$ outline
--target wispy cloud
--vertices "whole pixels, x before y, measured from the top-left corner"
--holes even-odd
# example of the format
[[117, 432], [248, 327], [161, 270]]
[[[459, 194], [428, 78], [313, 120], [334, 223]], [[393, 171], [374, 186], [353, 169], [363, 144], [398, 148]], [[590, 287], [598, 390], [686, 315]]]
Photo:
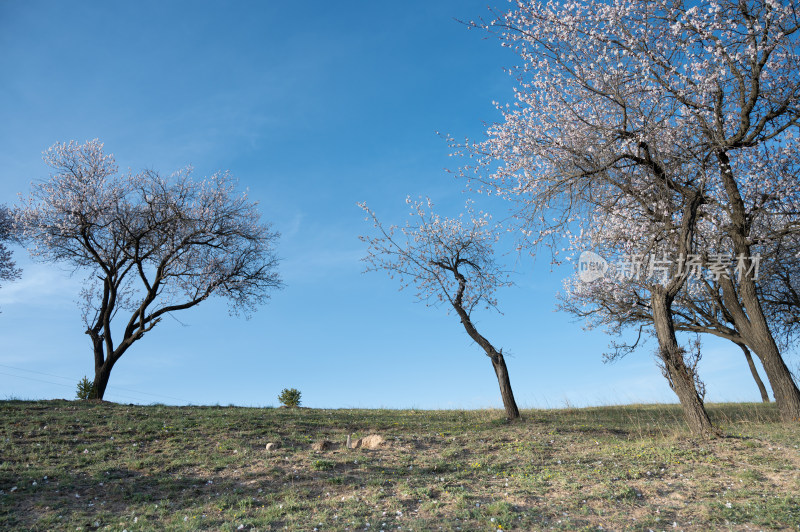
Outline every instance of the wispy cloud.
[[288, 223], [277, 226], [281, 233], [281, 239], [292, 239], [297, 236], [300, 231], [303, 220], [305, 217], [305, 213], [296, 213], [291, 219]]
[[354, 273], [358, 271], [361, 266], [360, 260], [363, 255], [363, 249], [322, 249], [318, 250], [305, 251], [300, 254], [284, 260], [280, 266], [280, 270], [284, 280], [288, 282], [295, 281], [314, 281], [339, 275], [348, 270]]
[[21, 279], [5, 283], [0, 289], [0, 306], [25, 305], [34, 306], [43, 305], [49, 307], [67, 305], [73, 306], [78, 296], [82, 282], [79, 276], [72, 276], [52, 266], [33, 264], [24, 267]]

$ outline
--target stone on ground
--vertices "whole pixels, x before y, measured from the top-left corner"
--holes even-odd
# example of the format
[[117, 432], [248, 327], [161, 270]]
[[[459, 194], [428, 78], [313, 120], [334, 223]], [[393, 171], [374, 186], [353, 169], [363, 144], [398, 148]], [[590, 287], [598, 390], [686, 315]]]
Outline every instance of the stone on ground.
[[330, 449], [332, 444], [328, 441], [326, 440], [322, 440], [312, 444], [312, 449], [316, 451], [324, 451]]

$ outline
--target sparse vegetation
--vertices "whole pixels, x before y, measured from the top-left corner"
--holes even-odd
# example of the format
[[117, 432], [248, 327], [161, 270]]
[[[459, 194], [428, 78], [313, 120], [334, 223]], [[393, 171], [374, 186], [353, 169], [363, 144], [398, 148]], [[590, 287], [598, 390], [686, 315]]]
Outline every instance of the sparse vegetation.
[[[622, 530], [796, 529], [800, 525], [799, 426], [781, 423], [774, 403], [708, 405], [709, 414], [723, 436], [707, 441], [690, 436], [678, 405], [646, 405], [558, 410], [523, 410], [521, 422], [506, 424], [503, 411], [300, 410], [217, 407], [126, 406], [102, 402], [0, 401], [0, 457], [0, 530], [238, 530], [364, 530], [429, 530], [551, 529]], [[389, 444], [377, 450], [347, 450], [344, 445], [347, 434], [383, 434]], [[310, 444], [325, 439], [334, 443], [332, 450], [316, 453]], [[274, 452], [263, 451], [268, 441], [282, 441], [282, 447]]]

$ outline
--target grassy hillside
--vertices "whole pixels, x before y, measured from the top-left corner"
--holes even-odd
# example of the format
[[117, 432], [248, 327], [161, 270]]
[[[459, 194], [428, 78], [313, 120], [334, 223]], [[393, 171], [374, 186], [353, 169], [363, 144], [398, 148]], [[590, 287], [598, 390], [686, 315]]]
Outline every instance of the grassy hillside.
[[[430, 411], [271, 409], [143, 406], [61, 401], [0, 401], [0, 529], [5, 530], [297, 530], [381, 530], [604, 529], [622, 530], [795, 529], [800, 528], [800, 426], [779, 424], [774, 405], [750, 404], [709, 405], [710, 414], [725, 435], [710, 441], [693, 439], [683, 427], [678, 406], [626, 406], [550, 411], [524, 410], [522, 422], [505, 424], [500, 411]], [[344, 448], [348, 432], [357, 437], [375, 433], [387, 438], [387, 445], [375, 450]], [[310, 445], [325, 438], [335, 446], [318, 453]], [[264, 451], [267, 442], [281, 442], [279, 451]]]

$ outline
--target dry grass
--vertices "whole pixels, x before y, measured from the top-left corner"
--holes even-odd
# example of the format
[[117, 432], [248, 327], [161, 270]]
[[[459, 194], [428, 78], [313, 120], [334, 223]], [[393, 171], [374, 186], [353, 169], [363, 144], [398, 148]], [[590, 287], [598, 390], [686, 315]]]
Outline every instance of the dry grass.
[[[427, 411], [272, 409], [142, 406], [60, 401], [30, 402], [0, 401], [3, 426], [0, 436], [0, 530], [196, 530], [429, 530], [552, 529], [710, 530], [797, 529], [800, 525], [800, 426], [779, 424], [774, 405], [748, 404], [708, 405], [724, 436], [708, 441], [694, 439], [685, 431], [677, 405], [645, 405], [525, 412], [522, 422], [506, 424], [500, 411]], [[375, 432], [387, 438], [388, 445], [376, 450], [344, 448], [348, 432], [358, 438]], [[314, 453], [310, 444], [323, 438], [335, 443], [331, 450]], [[266, 453], [264, 445], [279, 440], [283, 448]]]

